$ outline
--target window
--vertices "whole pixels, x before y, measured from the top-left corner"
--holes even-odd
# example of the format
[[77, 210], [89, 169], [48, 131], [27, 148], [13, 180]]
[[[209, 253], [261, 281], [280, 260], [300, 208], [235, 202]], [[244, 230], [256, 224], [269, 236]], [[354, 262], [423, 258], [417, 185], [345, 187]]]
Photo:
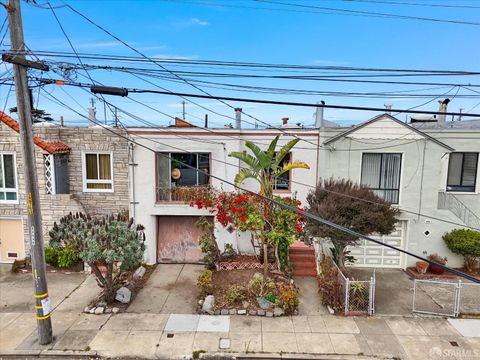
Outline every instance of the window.
[[364, 153], [362, 157], [361, 183], [370, 187], [378, 196], [391, 203], [398, 204], [399, 198], [400, 175], [401, 165], [401, 154], [397, 153]]
[[[181, 201], [182, 197], [183, 189], [187, 187], [204, 186], [209, 185], [209, 176], [204, 173], [210, 174], [210, 153], [157, 153], [157, 200], [166, 201], [170, 200], [177, 201]], [[198, 169], [203, 171], [196, 171]]]
[[475, 192], [476, 178], [478, 162], [478, 153], [468, 152], [456, 152], [450, 154], [449, 159], [447, 182], [447, 191]]
[[18, 193], [16, 177], [15, 153], [0, 153], [0, 202], [5, 203], [18, 203]]
[[[273, 190], [289, 190], [290, 180], [290, 171], [289, 171], [276, 178], [274, 183], [273, 186]], [[291, 153], [288, 153], [279, 165], [280, 168], [287, 164], [291, 162]]]
[[44, 163], [45, 185], [45, 190], [47, 194], [69, 194], [69, 184], [68, 161], [68, 154], [44, 154]]
[[84, 152], [82, 156], [83, 172], [83, 188], [84, 192], [113, 192], [113, 169], [112, 152]]

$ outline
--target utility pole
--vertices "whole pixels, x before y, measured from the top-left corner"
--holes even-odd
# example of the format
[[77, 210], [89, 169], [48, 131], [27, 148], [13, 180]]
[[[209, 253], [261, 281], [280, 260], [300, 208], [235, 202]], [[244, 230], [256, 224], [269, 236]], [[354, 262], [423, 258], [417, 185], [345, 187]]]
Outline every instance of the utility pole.
[[[50, 344], [52, 340], [52, 328], [50, 314], [50, 301], [48, 293], [44, 256], [41, 213], [35, 161], [31, 111], [27, 75], [27, 67], [17, 64], [13, 64], [17, 105], [20, 127], [20, 137], [22, 149], [25, 183], [25, 192], [28, 216], [28, 227], [30, 235], [30, 249], [32, 264], [32, 271], [34, 283], [34, 294], [39, 344]], [[9, 23], [11, 46], [14, 57], [25, 61], [25, 50], [20, 5], [20, 0], [8, 0], [6, 7]]]

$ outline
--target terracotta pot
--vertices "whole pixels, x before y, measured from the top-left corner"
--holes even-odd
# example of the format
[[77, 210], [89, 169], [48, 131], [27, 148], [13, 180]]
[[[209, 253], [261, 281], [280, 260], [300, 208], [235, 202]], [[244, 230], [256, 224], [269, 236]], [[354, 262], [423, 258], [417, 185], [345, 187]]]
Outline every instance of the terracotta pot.
[[416, 269], [419, 274], [424, 274], [426, 273], [429, 266], [429, 263], [421, 261], [417, 261], [419, 262], [416, 262]]
[[444, 273], [444, 269], [441, 267], [435, 264], [430, 264], [430, 266], [429, 268], [431, 273], [438, 275], [440, 275]]

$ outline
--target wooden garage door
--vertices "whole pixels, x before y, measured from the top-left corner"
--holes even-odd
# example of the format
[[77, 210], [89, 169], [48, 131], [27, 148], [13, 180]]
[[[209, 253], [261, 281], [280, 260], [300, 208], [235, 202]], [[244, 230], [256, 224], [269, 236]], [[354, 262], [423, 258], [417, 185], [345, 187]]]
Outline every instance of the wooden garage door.
[[[356, 260], [353, 266], [360, 267], [403, 268], [403, 254], [400, 252], [366, 240], [361, 240], [360, 245], [355, 247], [349, 247], [350, 255], [354, 256]], [[391, 234], [383, 236], [372, 236], [370, 237], [401, 249], [405, 249], [406, 237], [406, 221], [400, 221], [395, 229]]]
[[[157, 262], [195, 263], [202, 263], [203, 255], [198, 245], [199, 241], [203, 231], [198, 229], [195, 224], [199, 217], [195, 216], [158, 216], [157, 221]], [[208, 217], [209, 221], [213, 221], [213, 217]]]
[[25, 257], [24, 242], [22, 221], [19, 219], [0, 219], [0, 262], [12, 262], [17, 259], [22, 259]]

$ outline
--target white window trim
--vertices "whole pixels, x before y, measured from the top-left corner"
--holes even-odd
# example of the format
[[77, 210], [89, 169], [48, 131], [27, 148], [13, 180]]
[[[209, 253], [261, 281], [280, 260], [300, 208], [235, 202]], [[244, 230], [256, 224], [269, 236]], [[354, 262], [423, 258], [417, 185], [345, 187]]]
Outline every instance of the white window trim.
[[[471, 150], [459, 150], [447, 153], [446, 172], [444, 176], [445, 177], [442, 182], [444, 187], [439, 190], [454, 195], [475, 195], [480, 193], [480, 151]], [[448, 173], [450, 161], [450, 155], [453, 153], [478, 153], [477, 162], [477, 170], [475, 187], [475, 191], [447, 191]]]
[[[14, 169], [15, 184], [15, 188], [14, 189], [8, 188], [0, 188], [0, 191], [5, 192], [13, 192], [13, 189], [16, 193], [16, 200], [0, 200], [1, 205], [2, 204], [19, 204], [19, 191], [18, 176], [17, 171], [16, 156], [16, 152], [12, 151], [0, 151], [0, 156], [2, 156], [2, 162], [3, 160], [3, 155], [13, 155]], [[1, 177], [4, 174], [0, 174]]]
[[[82, 174], [83, 192], [101, 192], [114, 193], [114, 181], [113, 164], [114, 160], [112, 151], [101, 151], [90, 150], [81, 152], [82, 160]], [[101, 184], [111, 184], [111, 189], [97, 189], [87, 188], [86, 169], [86, 155], [95, 153], [95, 155], [106, 154], [110, 155], [111, 174], [112, 178], [109, 180], [88, 180], [88, 183]]]
[[402, 206], [402, 198], [403, 190], [402, 192], [403, 180], [404, 165], [405, 157], [405, 152], [403, 151], [374, 151], [362, 150], [360, 153], [360, 162], [358, 178], [358, 183], [361, 184], [362, 167], [363, 159], [363, 154], [370, 154], [374, 153], [379, 154], [401, 154], [400, 176], [399, 187], [399, 192], [398, 203], [394, 204], [391, 204], [392, 207], [398, 207]]

